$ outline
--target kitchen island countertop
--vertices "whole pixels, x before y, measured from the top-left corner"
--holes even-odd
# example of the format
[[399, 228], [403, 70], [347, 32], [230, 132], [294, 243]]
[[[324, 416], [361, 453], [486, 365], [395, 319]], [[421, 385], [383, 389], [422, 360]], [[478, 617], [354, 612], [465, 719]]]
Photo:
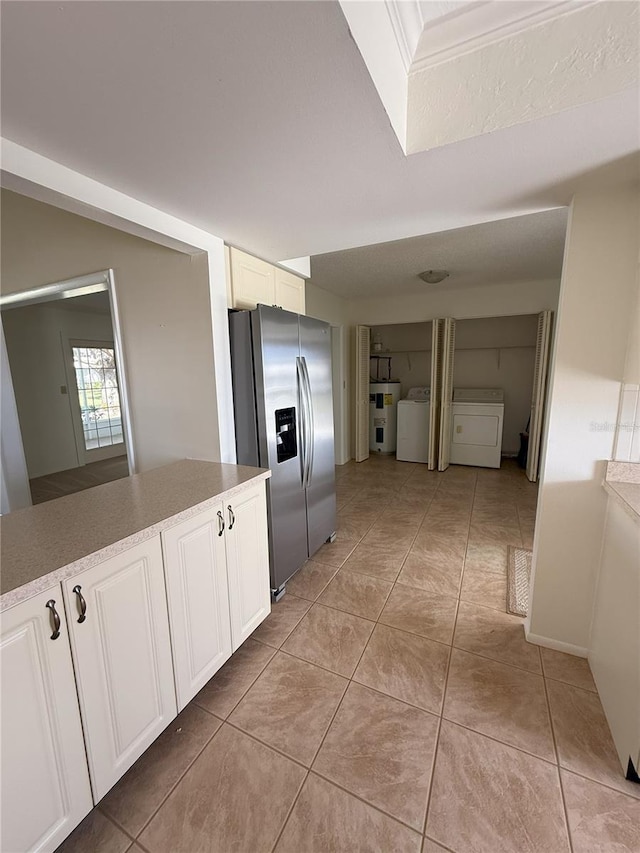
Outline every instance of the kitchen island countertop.
[[0, 611], [5, 609], [159, 533], [170, 526], [241, 492], [249, 483], [270, 478], [269, 469], [194, 460], [184, 460], [13, 512], [0, 518], [1, 551], [0, 580]]

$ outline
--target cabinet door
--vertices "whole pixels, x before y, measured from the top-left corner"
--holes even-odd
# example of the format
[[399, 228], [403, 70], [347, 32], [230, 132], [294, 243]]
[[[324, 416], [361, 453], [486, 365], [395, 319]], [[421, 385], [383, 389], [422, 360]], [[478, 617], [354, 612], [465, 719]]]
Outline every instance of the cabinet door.
[[218, 508], [209, 510], [176, 525], [162, 534], [163, 548], [178, 707], [180, 711], [232, 654], [224, 531], [224, 522], [217, 516], [223, 514], [223, 505]]
[[265, 485], [263, 481], [224, 504], [227, 522], [226, 545], [233, 651], [237, 649], [266, 617], [270, 611], [269, 561]]
[[275, 269], [271, 264], [237, 250], [232, 247], [230, 251], [233, 304], [235, 308], [255, 308], [258, 303], [269, 305], [273, 305], [275, 300]]
[[276, 267], [275, 274], [275, 304], [280, 307], [298, 314], [305, 314], [305, 280], [293, 274]]
[[[59, 585], [6, 611], [1, 618], [2, 632], [0, 642], [2, 737], [1, 768], [2, 788], [1, 801], [2, 814], [1, 845], [2, 851], [53, 851], [93, 807], [61, 589]], [[60, 619], [59, 637], [52, 641], [53, 617], [46, 605], [49, 600], [55, 601], [55, 609]]]
[[[64, 582], [63, 586], [77, 676], [80, 702], [93, 790], [97, 803], [177, 714], [160, 539], [158, 535]], [[86, 616], [81, 623], [83, 606], [80, 594], [86, 603]]]

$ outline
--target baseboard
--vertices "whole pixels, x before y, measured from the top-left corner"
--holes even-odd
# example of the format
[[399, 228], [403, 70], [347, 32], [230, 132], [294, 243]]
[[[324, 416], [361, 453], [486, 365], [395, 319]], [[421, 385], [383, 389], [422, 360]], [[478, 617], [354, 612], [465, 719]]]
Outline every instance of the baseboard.
[[528, 642], [568, 654], [584, 658], [588, 658], [588, 649], [583, 647], [550, 638], [545, 637], [525, 631], [525, 637]]

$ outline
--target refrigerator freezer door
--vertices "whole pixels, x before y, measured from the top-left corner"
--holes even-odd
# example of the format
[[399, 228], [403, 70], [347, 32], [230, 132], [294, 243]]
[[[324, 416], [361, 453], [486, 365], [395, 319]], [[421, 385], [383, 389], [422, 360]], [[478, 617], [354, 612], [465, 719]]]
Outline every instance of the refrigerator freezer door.
[[306, 494], [308, 538], [308, 552], [311, 557], [336, 530], [336, 510], [331, 358], [330, 325], [306, 316], [300, 316], [300, 354], [306, 368], [312, 422], [310, 431], [312, 444], [307, 451], [309, 461]]
[[[259, 440], [259, 466], [271, 468], [272, 478], [267, 482], [269, 498], [270, 556], [272, 589], [278, 589], [302, 566], [307, 557], [306, 515], [302, 475], [300, 400], [296, 366], [296, 359], [299, 353], [299, 332], [297, 315], [273, 307], [259, 306], [256, 311], [251, 312], [253, 340], [256, 405]], [[288, 444], [289, 452], [278, 454], [278, 445], [286, 438], [284, 428], [295, 429], [297, 437]]]

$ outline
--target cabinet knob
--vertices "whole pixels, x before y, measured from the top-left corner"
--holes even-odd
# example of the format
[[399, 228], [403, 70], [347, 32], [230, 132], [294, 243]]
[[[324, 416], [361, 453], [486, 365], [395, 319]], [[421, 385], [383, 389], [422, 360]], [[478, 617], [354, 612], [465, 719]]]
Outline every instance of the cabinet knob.
[[222, 513], [219, 509], [218, 513], [217, 511], [219, 529], [218, 532], [218, 536], [222, 536], [224, 532], [225, 526], [224, 518]]
[[51, 640], [55, 640], [59, 638], [60, 634], [60, 628], [61, 622], [60, 617], [55, 607], [55, 603], [56, 603], [54, 599], [50, 599], [45, 606], [49, 609], [50, 613], [53, 623], [53, 632], [50, 638]]
[[86, 619], [86, 611], [87, 609], [86, 602], [81, 592], [81, 585], [76, 585], [72, 591], [76, 594], [79, 607], [80, 614], [77, 620], [78, 623], [83, 623]]
[[235, 523], [235, 516], [231, 505], [228, 505], [227, 510], [228, 508], [229, 518], [229, 525], [228, 529], [231, 530], [233, 527]]

